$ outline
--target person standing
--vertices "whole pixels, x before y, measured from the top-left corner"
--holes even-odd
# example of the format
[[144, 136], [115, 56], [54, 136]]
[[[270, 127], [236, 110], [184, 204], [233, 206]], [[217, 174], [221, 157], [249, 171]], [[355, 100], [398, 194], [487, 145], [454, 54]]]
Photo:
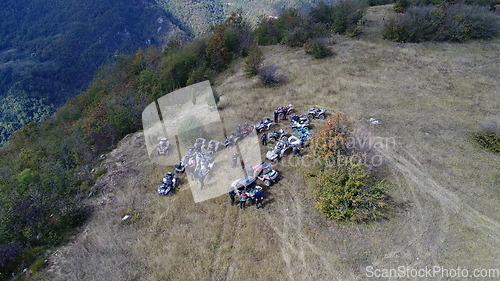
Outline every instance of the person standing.
[[279, 115], [278, 110], [277, 108], [274, 112], [274, 123], [278, 123], [279, 120], [278, 119]]
[[204, 187], [204, 183], [206, 175], [206, 174], [200, 171], [199, 175], [199, 179], [198, 177], [200, 184], [200, 189], [203, 189]]
[[239, 154], [238, 153], [234, 153], [232, 156], [232, 168], [236, 168], [237, 167], [237, 163], [239, 156]]
[[244, 192], [243, 191], [239, 197], [240, 203], [240, 209], [246, 208], [245, 207], [247, 198], [248, 198], [246, 193]]
[[202, 165], [198, 170], [198, 179], [200, 183], [200, 189], [203, 189], [205, 186], [205, 180], [209, 172], [209, 171], [205, 165]]
[[264, 132], [261, 136], [262, 145], [265, 146], [267, 146], [267, 134], [265, 133]]
[[229, 196], [231, 201], [230, 203], [232, 207], [233, 206], [235, 202], [235, 196], [236, 194], [235, 190], [230, 190], [229, 192]]
[[300, 152], [300, 147], [298, 145], [294, 145], [293, 150], [294, 157], [295, 156], [300, 157], [302, 156]]
[[263, 191], [261, 189], [254, 194], [254, 197], [256, 201], [256, 208], [258, 209], [260, 204], [261, 209], [262, 208], [264, 208], [264, 206], [263, 201], [265, 196]]

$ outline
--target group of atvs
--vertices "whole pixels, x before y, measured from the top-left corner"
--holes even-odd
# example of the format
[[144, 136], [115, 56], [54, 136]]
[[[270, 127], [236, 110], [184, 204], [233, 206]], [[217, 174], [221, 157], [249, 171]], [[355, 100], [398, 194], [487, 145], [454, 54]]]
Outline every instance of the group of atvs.
[[[194, 145], [198, 147], [196, 148], [201, 151], [202, 149], [211, 151], [214, 153], [224, 148], [235, 144], [251, 133], [255, 127], [247, 123], [243, 125], [238, 125], [235, 130], [229, 135], [221, 141], [213, 140], [208, 141], [201, 138], [197, 139], [197, 143]], [[167, 155], [169, 151], [170, 144], [167, 138], [161, 138], [157, 147], [157, 151], [158, 155]]]
[[[261, 121], [254, 126], [247, 123], [242, 126], [238, 125], [235, 131], [221, 141], [212, 140], [208, 141], [202, 138], [198, 138], [193, 145], [189, 147], [185, 155], [180, 163], [174, 166], [177, 173], [181, 173], [186, 172], [193, 179], [200, 179], [200, 182], [209, 176], [214, 164], [215, 154], [222, 149], [235, 144], [247, 136], [254, 130], [258, 133], [263, 133], [269, 131], [266, 136], [270, 142], [276, 142], [275, 147], [266, 153], [266, 158], [271, 161], [277, 161], [295, 149], [302, 149], [312, 137], [310, 130], [310, 124], [312, 119], [325, 119], [326, 109], [314, 108], [309, 109], [307, 114], [298, 115], [294, 115], [294, 108], [292, 104], [285, 106], [276, 108], [274, 115], [275, 119], [267, 118]], [[242, 181], [250, 183], [254, 183], [256, 179], [260, 180], [267, 186], [274, 184], [278, 179], [278, 172], [274, 170], [269, 162], [264, 162], [258, 165], [253, 166], [248, 176], [234, 182]], [[165, 175], [161, 184], [158, 188], [158, 194], [163, 195], [167, 195], [172, 194], [179, 182], [177, 175], [170, 172]], [[293, 131], [293, 135], [283, 129], [277, 130], [271, 130], [275, 123], [287, 119], [290, 121], [290, 127]], [[158, 154], [166, 154], [169, 145], [167, 139], [161, 139], [158, 148]]]
[[[205, 138], [199, 138], [195, 140], [194, 144], [188, 147], [186, 152], [180, 163], [174, 166], [176, 173], [186, 173], [193, 180], [199, 181], [202, 187], [205, 179], [209, 178], [215, 162], [216, 153], [229, 145], [234, 144], [245, 137], [254, 130], [254, 126], [246, 124], [244, 126], [238, 125], [235, 130], [231, 135], [221, 142], [214, 140], [207, 141]], [[163, 180], [158, 187], [158, 195], [166, 195], [173, 194], [179, 180], [176, 174], [169, 172], [164, 176]], [[273, 178], [268, 176], [267, 173], [263, 173], [260, 177], [264, 181], [269, 180], [273, 181]], [[159, 144], [168, 143], [167, 139], [162, 139]], [[160, 145], [157, 147], [164, 147]]]
[[274, 113], [276, 121], [281, 120], [286, 120], [288, 115], [291, 115], [288, 119], [290, 122], [290, 127], [293, 131], [293, 134], [290, 134], [286, 131], [282, 129], [278, 130], [273, 130], [269, 132], [267, 137], [270, 142], [277, 142], [274, 148], [266, 153], [266, 158], [271, 161], [277, 161], [284, 156], [290, 153], [294, 149], [301, 150], [312, 138], [312, 134], [310, 131], [310, 126], [311, 120], [316, 118], [321, 120], [325, 119], [326, 111], [328, 109], [310, 108], [307, 114], [298, 115], [292, 115], [294, 113], [294, 108], [292, 104], [284, 107], [278, 107]]
[[[262, 163], [251, 167], [248, 172], [248, 175], [241, 179], [234, 181], [230, 188], [231, 189], [248, 192], [252, 191], [250, 189], [254, 188], [257, 179], [263, 182], [267, 186], [271, 186], [279, 180], [279, 173], [272, 167], [271, 163], [267, 162], [262, 162]], [[160, 184], [157, 189], [159, 195], [172, 195], [179, 184], [179, 180], [177, 174], [185, 172], [185, 167], [181, 164], [175, 165], [176, 173], [174, 173], [170, 172], [164, 175], [163, 180]]]

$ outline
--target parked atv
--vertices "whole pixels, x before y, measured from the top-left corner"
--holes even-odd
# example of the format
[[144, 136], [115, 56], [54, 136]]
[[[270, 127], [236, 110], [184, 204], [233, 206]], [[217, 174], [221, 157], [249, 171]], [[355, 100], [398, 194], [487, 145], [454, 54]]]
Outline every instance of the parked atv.
[[221, 150], [222, 148], [222, 143], [218, 141], [214, 140], [210, 140], [207, 146], [207, 150], [211, 151], [211, 152], [215, 153]]
[[159, 144], [157, 145], [157, 149], [158, 155], [166, 155], [168, 152], [169, 147], [169, 143], [167, 139], [168, 138], [161, 138]]
[[178, 184], [178, 182], [177, 175], [173, 173], [169, 172], [164, 176], [160, 186], [158, 186], [158, 194], [161, 195], [169, 195], [173, 194], [174, 191]]
[[231, 145], [232, 145], [231, 139], [228, 137], [224, 139], [221, 141], [221, 144], [226, 148]]
[[242, 128], [242, 135], [245, 136], [249, 134], [254, 130], [254, 126], [247, 123], [245, 123]]
[[288, 141], [281, 139], [277, 144], [273, 150], [267, 152], [266, 155], [266, 159], [277, 162], [279, 159], [288, 154], [292, 151], [292, 147]]
[[302, 139], [296, 136], [293, 135], [288, 138], [288, 143], [292, 146], [296, 146], [303, 147], [304, 141], [303, 143]]
[[269, 141], [274, 142], [278, 141], [282, 139], [286, 139], [289, 135], [285, 130], [281, 129], [277, 131], [274, 130], [270, 132], [269, 131], [268, 137]]
[[253, 175], [264, 183], [266, 186], [270, 186], [275, 183], [278, 179], [279, 175], [277, 171], [273, 169], [271, 163], [267, 162], [263, 162], [260, 164], [252, 167], [253, 171]]
[[195, 141], [194, 147], [196, 151], [201, 151], [202, 149], [202, 147], [204, 147], [206, 143], [206, 139], [202, 138], [197, 138]]
[[256, 182], [256, 178], [251, 176], [246, 176], [244, 177], [234, 181], [231, 185], [231, 187], [227, 190], [230, 191], [232, 190], [237, 191], [243, 191], [247, 192], [248, 191], [254, 187]]
[[273, 125], [274, 124], [272, 119], [271, 118], [267, 118], [265, 121], [261, 120], [258, 124], [255, 125], [255, 130], [256, 128], [257, 133], [261, 133], [265, 131], [270, 130], [270, 129]]
[[292, 129], [299, 128], [308, 128], [310, 124], [310, 121], [304, 113], [303, 115], [297, 116], [299, 115], [295, 115], [291, 117], [290, 118], [290, 126]]
[[292, 104], [289, 104], [289, 105], [276, 108], [275, 113], [279, 115], [278, 116], [279, 120], [286, 120], [288, 115], [295, 113], [294, 112], [294, 108]]
[[327, 109], [312, 108], [308, 110], [308, 115], [307, 113], [308, 118], [312, 120], [312, 119], [317, 118], [322, 120], [325, 119], [325, 116]]
[[310, 141], [312, 138], [312, 134], [309, 130], [308, 128], [298, 128], [294, 130], [294, 133], [298, 134], [299, 138], [304, 142]]

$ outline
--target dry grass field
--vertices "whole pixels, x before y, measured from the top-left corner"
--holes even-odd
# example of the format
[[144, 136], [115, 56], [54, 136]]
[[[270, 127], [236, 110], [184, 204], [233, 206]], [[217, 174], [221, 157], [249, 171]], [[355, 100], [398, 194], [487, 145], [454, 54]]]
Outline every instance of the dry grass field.
[[[301, 113], [311, 106], [327, 107], [330, 112], [342, 111], [365, 126], [373, 136], [395, 138], [395, 144], [378, 150], [385, 164], [380, 171], [392, 185], [388, 191], [397, 206], [386, 219], [366, 225], [340, 225], [326, 219], [314, 210], [312, 201], [306, 197], [307, 184], [300, 174], [300, 169], [288, 159], [277, 166], [284, 179], [268, 190], [269, 197], [264, 210], [232, 208], [226, 196], [194, 204], [190, 188], [183, 184], [173, 197], [158, 197], [155, 188], [162, 175], [170, 168], [149, 162], [142, 132], [127, 136], [116, 150], [108, 154], [102, 164], [108, 171], [96, 184], [100, 192], [92, 202], [96, 205], [94, 215], [72, 241], [52, 254], [49, 267], [42, 277], [48, 280], [367, 280], [365, 267], [392, 268], [403, 265], [415, 268], [437, 265], [450, 268], [500, 268], [500, 159], [498, 155], [484, 150], [471, 140], [471, 135], [484, 120], [493, 120], [500, 124], [500, 39], [459, 44], [438, 43], [402, 44], [387, 42], [372, 34], [357, 39], [336, 36], [326, 40], [336, 56], [321, 60], [312, 59], [301, 49], [273, 46], [265, 48], [265, 64], [275, 63], [287, 78], [282, 85], [268, 88], [260, 86], [259, 80], [244, 77], [242, 60], [236, 61], [232, 67], [217, 79], [214, 87], [221, 96], [221, 116], [247, 119], [254, 122], [271, 115], [275, 107], [292, 103]], [[369, 125], [366, 120], [373, 117], [380, 121], [380, 125]], [[120, 221], [124, 214], [131, 214], [134, 219], [125, 222]], [[381, 18], [369, 13], [376, 20]]]

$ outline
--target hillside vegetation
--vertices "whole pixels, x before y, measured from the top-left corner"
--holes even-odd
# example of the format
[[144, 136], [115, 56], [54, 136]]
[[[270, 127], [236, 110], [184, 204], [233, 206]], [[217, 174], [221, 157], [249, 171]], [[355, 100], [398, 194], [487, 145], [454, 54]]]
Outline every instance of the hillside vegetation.
[[5, 0], [0, 3], [0, 75], [0, 102], [11, 106], [0, 108], [0, 144], [11, 138], [13, 132], [31, 121], [39, 121], [42, 117], [48, 116], [72, 97], [87, 87], [98, 69], [104, 63], [111, 62], [121, 55], [127, 55], [136, 51], [139, 47], [149, 45], [163, 45], [172, 34], [182, 32], [175, 24], [171, 15], [155, 5], [153, 1], [74, 1]]
[[[211, 279], [243, 280], [247, 278], [276, 279], [286, 275], [291, 279], [329, 278], [350, 279], [360, 274], [364, 265], [379, 261], [381, 256], [390, 256], [382, 262], [388, 266], [396, 257], [413, 264], [416, 256], [444, 261], [498, 240], [493, 234], [498, 232], [497, 206], [489, 193], [494, 192], [494, 174], [488, 169], [495, 159], [465, 135], [482, 119], [495, 115], [494, 106], [497, 70], [491, 59], [498, 46], [498, 40], [460, 45], [397, 45], [381, 40], [379, 34], [370, 42], [340, 36], [321, 38], [332, 31], [356, 34], [362, 31], [364, 6], [352, 3], [326, 9], [328, 14], [312, 13], [305, 15], [292, 10], [275, 19], [262, 19], [253, 31], [242, 15], [235, 14], [214, 29], [210, 36], [184, 45], [178, 41], [163, 50], [150, 47], [103, 67], [86, 91], [69, 101], [48, 121], [30, 124], [14, 134], [11, 144], [0, 152], [0, 202], [3, 207], [0, 214], [0, 263], [3, 276], [28, 267], [34, 275], [43, 267], [51, 249], [65, 240], [68, 232], [91, 218], [85, 225], [87, 231], [77, 236], [77, 241], [51, 257], [46, 279], [141, 279], [206, 279], [208, 271]], [[313, 105], [325, 106], [334, 111], [342, 111], [359, 120], [375, 116], [385, 124], [378, 133], [398, 137], [398, 148], [383, 152], [392, 168], [382, 171], [402, 188], [391, 193], [402, 206], [415, 204], [407, 216], [402, 210], [395, 219], [382, 222], [373, 230], [334, 225], [313, 211], [305, 190], [306, 183], [298, 169], [285, 165], [279, 167], [286, 180], [272, 189], [269, 207], [261, 214], [241, 215], [221, 198], [198, 204], [193, 204], [186, 188], [171, 198], [157, 198], [153, 188], [166, 168], [149, 164], [142, 134], [128, 135], [118, 150], [106, 155], [125, 136], [140, 129], [141, 112], [147, 104], [175, 89], [211, 78], [220, 96], [221, 114], [257, 121], [255, 116], [267, 116], [277, 106], [293, 102], [301, 112]], [[273, 87], [263, 87], [257, 78], [247, 78], [242, 57], [247, 54], [253, 43], [261, 40], [263, 34], [281, 45], [264, 47], [263, 64], [276, 66], [285, 79]], [[461, 175], [462, 193], [472, 186], [476, 175], [463, 173], [468, 163], [488, 172], [479, 176], [486, 184], [475, 189], [484, 204], [473, 208], [469, 198], [452, 189], [458, 182], [451, 175]], [[314, 59], [300, 47], [310, 40], [316, 40], [338, 55], [321, 60]], [[492, 250], [477, 258], [469, 254], [472, 265], [488, 266], [497, 253]], [[440, 175], [419, 163], [429, 163], [430, 167], [452, 166], [448, 174]], [[118, 222], [124, 213], [131, 213], [138, 219], [125, 224]], [[469, 249], [454, 241], [471, 241], [473, 235], [477, 242]], [[450, 158], [433, 157], [446, 154], [449, 148], [444, 140], [453, 140]], [[255, 267], [246, 272], [241, 271], [249, 260], [255, 260]], [[318, 30], [322, 32], [308, 32], [306, 37], [297, 37], [297, 30]], [[444, 238], [455, 233], [455, 229], [466, 233], [449, 241]], [[408, 252], [407, 237], [417, 242]], [[418, 149], [412, 143], [416, 138], [424, 140]], [[392, 231], [400, 224], [408, 227], [398, 232]], [[472, 66], [475, 77], [466, 78]], [[161, 266], [165, 260], [171, 261], [169, 268]], [[457, 153], [456, 147], [466, 150], [465, 154]], [[417, 229], [410, 227], [416, 220], [419, 225]], [[383, 252], [393, 244], [392, 253]], [[418, 108], [427, 114], [423, 120]], [[435, 229], [436, 220], [444, 225]], [[97, 195], [95, 200], [85, 198]]]

